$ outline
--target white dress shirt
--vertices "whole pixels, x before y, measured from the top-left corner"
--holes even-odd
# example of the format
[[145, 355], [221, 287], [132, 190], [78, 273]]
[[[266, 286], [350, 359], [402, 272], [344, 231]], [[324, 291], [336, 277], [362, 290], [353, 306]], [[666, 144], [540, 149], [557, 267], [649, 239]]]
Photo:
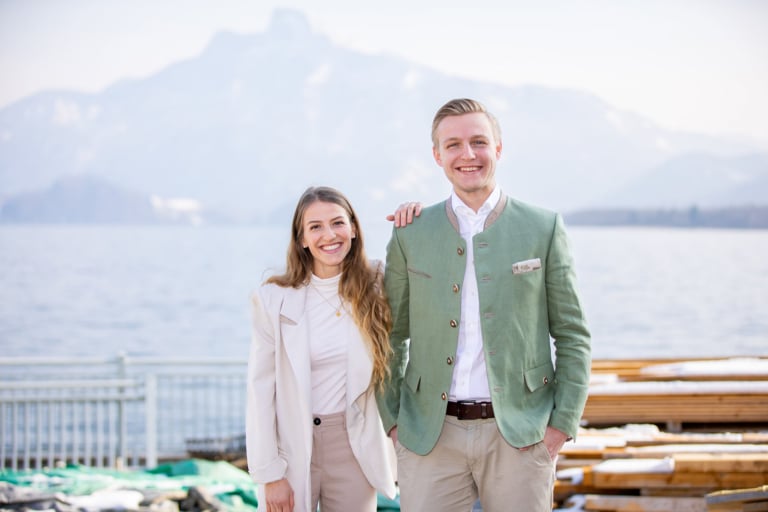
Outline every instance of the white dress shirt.
[[452, 197], [452, 207], [457, 217], [461, 235], [466, 243], [466, 269], [461, 294], [461, 314], [459, 326], [458, 343], [452, 382], [449, 396], [452, 401], [470, 400], [483, 401], [490, 401], [490, 394], [483, 348], [483, 342], [481, 329], [478, 290], [474, 263], [473, 236], [483, 231], [486, 219], [500, 199], [500, 190], [498, 185], [476, 213], [469, 207], [453, 192]]

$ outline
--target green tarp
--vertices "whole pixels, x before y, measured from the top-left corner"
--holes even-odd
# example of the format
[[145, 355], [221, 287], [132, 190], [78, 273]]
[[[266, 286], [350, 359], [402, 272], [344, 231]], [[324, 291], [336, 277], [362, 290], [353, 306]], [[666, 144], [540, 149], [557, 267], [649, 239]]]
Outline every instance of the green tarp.
[[[149, 470], [121, 471], [73, 465], [62, 468], [26, 471], [0, 471], [0, 508], [25, 509], [47, 508], [63, 512], [73, 510], [142, 510], [212, 510], [257, 511], [257, 486], [251, 480], [248, 474], [227, 462], [191, 459], [165, 464]], [[398, 501], [378, 495], [378, 511], [396, 511], [400, 509]]]

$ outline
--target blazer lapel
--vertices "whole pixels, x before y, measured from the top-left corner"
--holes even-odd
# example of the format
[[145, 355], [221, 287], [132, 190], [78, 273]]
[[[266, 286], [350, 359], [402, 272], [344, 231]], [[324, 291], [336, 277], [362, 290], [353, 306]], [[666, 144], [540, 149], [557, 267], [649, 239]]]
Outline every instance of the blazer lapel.
[[302, 395], [301, 397], [307, 410], [309, 410], [309, 397], [311, 397], [311, 369], [308, 325], [304, 316], [307, 288], [303, 287], [299, 289], [287, 289], [280, 312], [280, 328], [282, 336], [282, 343], [285, 353], [293, 371], [297, 383]]

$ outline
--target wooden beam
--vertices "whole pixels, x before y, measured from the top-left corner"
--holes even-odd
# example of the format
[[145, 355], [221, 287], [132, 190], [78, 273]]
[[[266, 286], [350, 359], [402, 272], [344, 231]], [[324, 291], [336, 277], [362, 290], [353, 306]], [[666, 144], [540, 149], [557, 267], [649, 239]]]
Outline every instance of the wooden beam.
[[673, 455], [675, 472], [706, 472], [761, 473], [768, 482], [768, 449], [763, 453], [746, 453], [742, 454], [734, 453], [686, 453]]
[[[760, 510], [761, 505], [768, 504], [768, 485], [761, 485], [751, 488], [746, 488], [718, 491], [706, 495], [705, 499], [709, 511], [714, 511], [747, 510], [747, 504], [753, 511]], [[756, 507], [751, 507], [757, 503]]]
[[658, 497], [602, 495], [586, 494], [585, 510], [590, 511], [635, 512], [707, 512], [706, 503], [704, 497]]

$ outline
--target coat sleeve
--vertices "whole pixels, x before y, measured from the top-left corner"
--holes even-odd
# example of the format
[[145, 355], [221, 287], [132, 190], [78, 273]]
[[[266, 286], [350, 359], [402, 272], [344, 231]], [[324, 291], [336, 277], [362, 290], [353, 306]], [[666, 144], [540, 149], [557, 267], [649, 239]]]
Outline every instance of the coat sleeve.
[[277, 321], [279, 313], [275, 312], [272, 319], [267, 309], [262, 293], [265, 287], [251, 295], [252, 323], [252, 337], [247, 376], [246, 435], [247, 458], [249, 474], [256, 483], [266, 483], [279, 480], [285, 476], [288, 462], [280, 454], [278, 447], [275, 400], [276, 380], [276, 365], [275, 360], [276, 340], [279, 336]]
[[580, 419], [587, 399], [591, 364], [591, 341], [585, 318], [576, 287], [576, 279], [565, 230], [561, 216], [557, 214], [547, 262], [546, 286], [550, 336], [554, 339], [556, 368], [555, 373], [556, 390], [555, 395], [555, 408], [551, 416], [549, 424], [572, 437], [576, 436]]
[[393, 327], [390, 336], [390, 342], [393, 352], [390, 362], [390, 377], [383, 391], [378, 394], [377, 401], [384, 428], [387, 433], [396, 425], [399, 412], [401, 387], [407, 362], [408, 345], [406, 341], [410, 338], [409, 325], [409, 284], [407, 272], [407, 262], [398, 237], [398, 228], [394, 228], [392, 235], [387, 247], [387, 255], [384, 280], [386, 293], [392, 312]]

